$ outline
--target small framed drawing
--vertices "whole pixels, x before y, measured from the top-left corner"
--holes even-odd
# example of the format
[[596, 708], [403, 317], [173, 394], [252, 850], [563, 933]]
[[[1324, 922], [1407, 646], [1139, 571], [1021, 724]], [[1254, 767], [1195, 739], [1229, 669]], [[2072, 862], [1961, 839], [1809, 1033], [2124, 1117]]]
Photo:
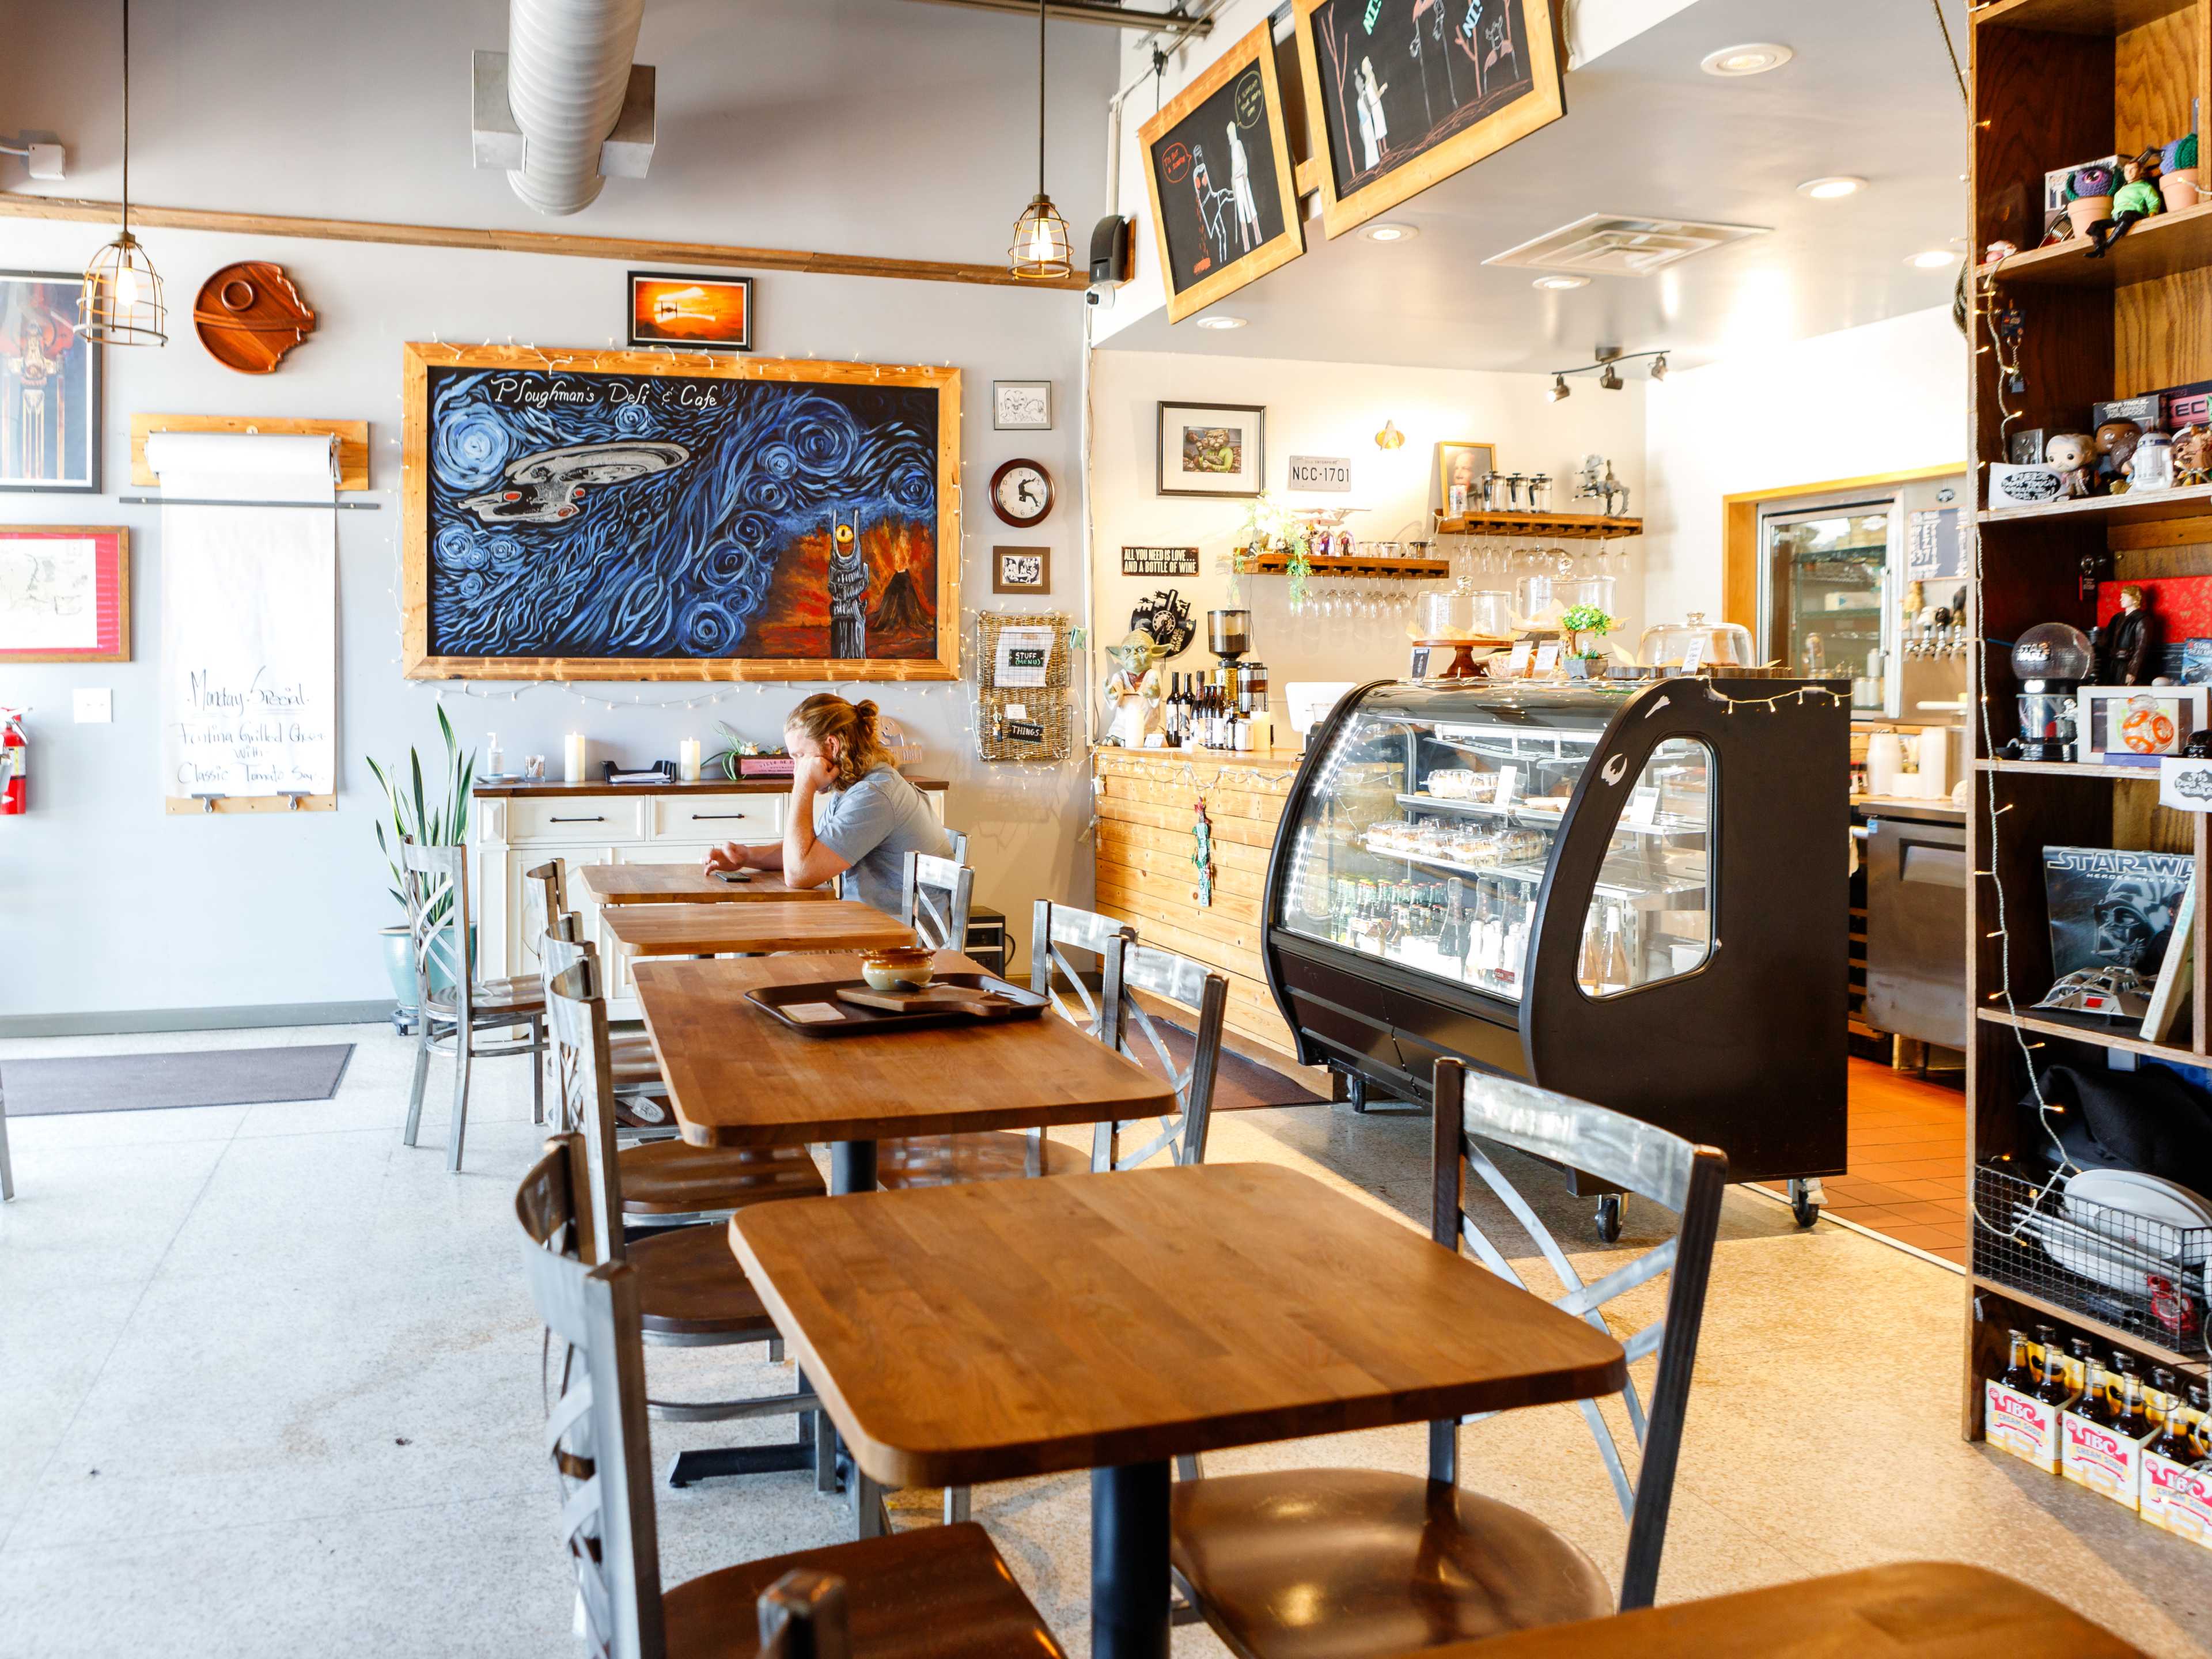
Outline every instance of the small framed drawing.
[[0, 270], [0, 489], [100, 494], [102, 352], [78, 330], [78, 302], [84, 283], [81, 273]]
[[1262, 490], [1265, 476], [1265, 407], [1159, 401], [1158, 405], [1157, 494], [1166, 496], [1256, 497]]
[[1051, 430], [1053, 426], [1051, 398], [1052, 381], [1047, 380], [994, 380], [992, 384], [994, 428], [997, 430]]
[[633, 347], [665, 347], [704, 350], [750, 351], [753, 345], [752, 278], [698, 277], [676, 273], [632, 271], [628, 276], [629, 303], [628, 344]]
[[0, 528], [0, 663], [61, 662], [127, 662], [131, 660], [129, 531], [122, 526], [36, 526]]
[[1050, 547], [998, 545], [993, 548], [993, 592], [996, 594], [1047, 594], [1050, 589]]
[[1490, 443], [1441, 441], [1436, 445], [1437, 495], [1435, 510], [1444, 516], [1455, 517], [1482, 510], [1482, 479], [1495, 471], [1495, 446]]

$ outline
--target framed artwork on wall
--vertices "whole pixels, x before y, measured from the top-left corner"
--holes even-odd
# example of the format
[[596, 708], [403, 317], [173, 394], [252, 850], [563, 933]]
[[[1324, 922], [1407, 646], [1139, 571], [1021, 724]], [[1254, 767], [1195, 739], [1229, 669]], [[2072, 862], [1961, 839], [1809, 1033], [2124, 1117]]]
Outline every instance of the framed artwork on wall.
[[131, 661], [129, 532], [123, 526], [0, 526], [0, 663], [125, 662]]
[[99, 494], [102, 354], [77, 331], [78, 302], [84, 282], [80, 273], [0, 270], [0, 489]]
[[1304, 253], [1304, 247], [1271, 26], [1264, 21], [1231, 47], [1139, 130], [1159, 264], [1165, 281], [1170, 322], [1178, 322]]
[[1439, 441], [1436, 447], [1437, 490], [1434, 511], [1449, 517], [1482, 510], [1482, 478], [1496, 471], [1495, 445], [1487, 442]]
[[993, 548], [993, 591], [994, 594], [1045, 594], [1050, 592], [1050, 547], [998, 545]]
[[1053, 423], [1050, 380], [996, 380], [992, 383], [994, 428], [998, 430], [1051, 430]]
[[674, 273], [634, 271], [628, 273], [628, 343], [632, 346], [744, 352], [753, 346], [753, 283], [750, 278], [702, 277]]
[[954, 680], [959, 678], [959, 369], [805, 361], [409, 343], [404, 349], [404, 665], [409, 678], [705, 680]]
[[1265, 479], [1265, 407], [1162, 401], [1158, 404], [1157, 494], [1163, 495], [1251, 497], [1261, 494]]
[[1295, 0], [1295, 27], [1306, 110], [1312, 112], [1325, 236], [1332, 240], [1563, 116], [1564, 88], [1551, 0], [1469, 0], [1464, 7], [1351, 0]]

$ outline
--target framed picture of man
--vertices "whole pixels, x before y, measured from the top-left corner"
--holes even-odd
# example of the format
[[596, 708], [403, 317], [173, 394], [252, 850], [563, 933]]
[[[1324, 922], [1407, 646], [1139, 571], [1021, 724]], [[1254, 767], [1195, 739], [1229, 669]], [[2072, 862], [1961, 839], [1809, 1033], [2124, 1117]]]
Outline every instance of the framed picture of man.
[[1461, 441], [1440, 441], [1436, 445], [1437, 486], [1434, 511], [1445, 517], [1455, 517], [1482, 510], [1482, 479], [1495, 471], [1495, 445], [1488, 442]]
[[100, 353], [79, 331], [77, 306], [83, 278], [77, 273], [0, 270], [0, 490], [100, 493]]

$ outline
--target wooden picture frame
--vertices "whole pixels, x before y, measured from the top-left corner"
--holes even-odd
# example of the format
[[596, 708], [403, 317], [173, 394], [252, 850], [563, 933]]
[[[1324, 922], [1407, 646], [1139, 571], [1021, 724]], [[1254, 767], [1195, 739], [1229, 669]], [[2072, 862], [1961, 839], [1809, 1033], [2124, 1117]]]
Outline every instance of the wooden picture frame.
[[[1453, 91], [1449, 112], [1407, 144], [1389, 145], [1382, 97], [1389, 84], [1348, 61], [1332, 31], [1339, 9], [1365, 21], [1367, 0], [1295, 0], [1294, 24], [1306, 106], [1310, 117], [1325, 238], [1332, 240], [1565, 115], [1561, 35], [1553, 0], [1504, 0], [1505, 9], [1466, 8], [1460, 17], [1476, 17], [1486, 38], [1492, 17], [1504, 21], [1510, 56], [1516, 59], [1515, 78], [1467, 105], [1458, 105], [1451, 70], [1460, 64], [1481, 80], [1497, 63], [1483, 64], [1494, 43], [1479, 38], [1472, 50], [1455, 34], [1445, 41], [1440, 72], [1429, 69], [1429, 58], [1413, 59], [1413, 70], [1395, 52], [1386, 76], [1419, 75], [1425, 112], [1430, 106], [1429, 75]], [[1376, 161], [1360, 166], [1353, 148], [1355, 126], [1363, 147], [1373, 128], [1369, 114], [1348, 120], [1354, 103], [1381, 117], [1383, 133], [1375, 144]], [[1345, 90], [1354, 75], [1364, 75], [1370, 95], [1349, 97]]]
[[[1140, 128], [1140, 145], [1169, 321], [1177, 323], [1303, 254], [1305, 247], [1271, 25], [1265, 20], [1236, 43]], [[1218, 169], [1224, 189], [1205, 158], [1199, 124], [1230, 155]], [[1268, 149], [1255, 167], [1246, 164], [1246, 131]], [[1188, 210], [1176, 194], [1174, 215], [1164, 210], [1164, 190], [1193, 197]], [[1203, 238], [1202, 248], [1176, 247], [1178, 227], [1189, 237]]]
[[[403, 348], [403, 672], [410, 679], [951, 682], [960, 678], [960, 369], [659, 352], [582, 351], [407, 342]], [[832, 560], [858, 563], [860, 605], [834, 611]], [[771, 424], [732, 430], [742, 410], [796, 423], [787, 441]], [[693, 450], [714, 462], [657, 486], [655, 475], [690, 465]], [[600, 544], [563, 559], [568, 538]], [[849, 486], [831, 475], [839, 465], [855, 469]], [[593, 514], [614, 497], [620, 514]], [[539, 637], [501, 639], [530, 627]]]
[[626, 276], [626, 340], [632, 348], [711, 351], [750, 351], [754, 343], [754, 279], [633, 270]]
[[1462, 455], [1475, 455], [1472, 477], [1464, 480], [1470, 492], [1465, 506], [1459, 510], [1460, 514], [1481, 512], [1480, 487], [1482, 477], [1496, 471], [1496, 445], [1486, 441], [1439, 441], [1435, 447], [1437, 490], [1433, 510], [1441, 516], [1455, 516], [1450, 503], [1450, 490], [1455, 482], [1454, 471]]
[[1048, 545], [1023, 546], [1000, 544], [992, 548], [992, 592], [1000, 595], [1046, 595], [1051, 591], [1051, 550]]
[[0, 491], [100, 495], [101, 490], [105, 349], [84, 337], [78, 325], [77, 302], [83, 286], [83, 273], [0, 269]]
[[[0, 526], [0, 665], [43, 663], [128, 663], [131, 656], [129, 530], [123, 526]], [[40, 543], [59, 544], [55, 549], [40, 550]]]
[[[1157, 404], [1156, 451], [1156, 494], [1164, 496], [1249, 498], [1261, 495], [1266, 483], [1265, 406], [1197, 403], [1163, 399]], [[1221, 430], [1232, 435], [1237, 447], [1237, 465], [1232, 468], [1191, 468], [1185, 459], [1194, 420], [1200, 428]], [[1235, 480], [1225, 489], [1190, 482], [1215, 475]], [[1207, 416], [1228, 417], [1249, 416], [1249, 421], [1206, 420]]]

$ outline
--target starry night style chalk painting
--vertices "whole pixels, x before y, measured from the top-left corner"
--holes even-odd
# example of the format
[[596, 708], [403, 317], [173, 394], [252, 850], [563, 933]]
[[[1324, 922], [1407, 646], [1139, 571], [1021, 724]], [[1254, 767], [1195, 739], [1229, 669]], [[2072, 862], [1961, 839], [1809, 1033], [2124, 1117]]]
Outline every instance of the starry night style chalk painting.
[[1324, 145], [1322, 189], [1325, 235], [1333, 239], [1547, 124], [1565, 112], [1550, 0], [1297, 0], [1296, 27], [1306, 102], [1319, 116]]
[[407, 349], [407, 673], [415, 678], [923, 679], [957, 678], [958, 526], [955, 495], [959, 371], [806, 362], [694, 360], [645, 353], [556, 353], [410, 345]]

